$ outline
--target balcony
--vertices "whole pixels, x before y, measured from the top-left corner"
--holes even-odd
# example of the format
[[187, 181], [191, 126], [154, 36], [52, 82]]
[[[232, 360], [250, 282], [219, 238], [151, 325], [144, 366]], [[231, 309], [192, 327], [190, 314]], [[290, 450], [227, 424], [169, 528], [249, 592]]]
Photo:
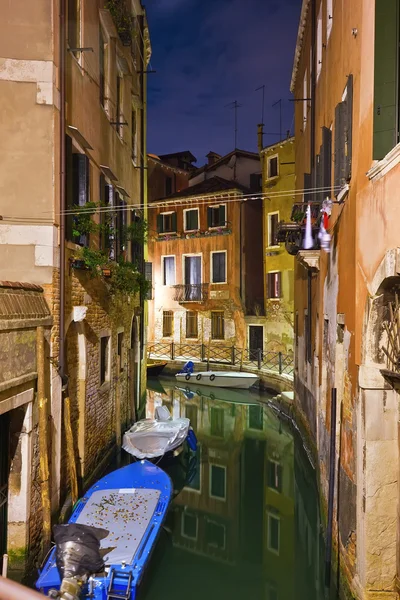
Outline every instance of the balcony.
[[174, 287], [175, 291], [174, 296], [174, 300], [181, 304], [188, 302], [197, 302], [204, 303], [208, 298], [208, 292], [209, 284], [205, 283], [206, 284], [193, 284], [175, 285]]

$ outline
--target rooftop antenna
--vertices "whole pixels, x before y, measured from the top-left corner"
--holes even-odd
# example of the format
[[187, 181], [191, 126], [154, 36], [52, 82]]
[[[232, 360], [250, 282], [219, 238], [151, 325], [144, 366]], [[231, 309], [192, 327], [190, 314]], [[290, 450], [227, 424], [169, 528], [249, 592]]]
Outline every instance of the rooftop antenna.
[[237, 102], [237, 100], [234, 101], [226, 105], [225, 106], [225, 107], [229, 107], [234, 109], [235, 111], [235, 121], [234, 140], [234, 149], [238, 148], [237, 147], [237, 134], [238, 130], [237, 123], [237, 109], [243, 106]]
[[254, 90], [257, 91], [262, 90], [262, 111], [261, 124], [265, 125], [264, 124], [264, 110], [265, 92], [265, 84], [264, 84]]
[[279, 104], [280, 121], [280, 125], [279, 132], [280, 130], [279, 137], [280, 135], [279, 141], [283, 140], [282, 139], [282, 99], [280, 99], [271, 106], [274, 107]]

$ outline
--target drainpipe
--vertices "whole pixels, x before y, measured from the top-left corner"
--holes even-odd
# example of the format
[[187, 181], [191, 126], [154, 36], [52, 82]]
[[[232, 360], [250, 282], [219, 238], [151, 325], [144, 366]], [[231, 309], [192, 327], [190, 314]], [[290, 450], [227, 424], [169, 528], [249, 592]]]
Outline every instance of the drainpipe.
[[39, 438], [40, 460], [41, 489], [42, 509], [42, 519], [43, 523], [42, 530], [42, 554], [44, 557], [51, 543], [51, 506], [50, 495], [49, 472], [48, 441], [48, 420], [47, 399], [45, 396], [45, 349], [44, 328], [40, 325], [37, 329], [37, 370], [38, 374], [37, 385], [37, 392], [39, 412]]
[[315, 141], [316, 121], [316, 108], [315, 103], [316, 81], [316, 30], [317, 26], [316, 19], [316, 0], [311, 0], [312, 38], [311, 43], [312, 59], [311, 82], [311, 120], [310, 133], [311, 137], [310, 144], [310, 151], [311, 155], [310, 166], [310, 171], [312, 178], [312, 187], [316, 188], [315, 157], [315, 151], [316, 145]]
[[[144, 40], [144, 15], [142, 14], [139, 20], [139, 26], [141, 30], [140, 43], [141, 46], [140, 53], [142, 60], [140, 76], [140, 90], [142, 110], [141, 111], [141, 157], [140, 180], [140, 191], [141, 203], [144, 204], [145, 200], [145, 178], [146, 156], [145, 131], [145, 119], [146, 101], [144, 85], [146, 80], [144, 72], [146, 68], [144, 53], [145, 49]], [[141, 362], [144, 357], [145, 311], [145, 298], [142, 290], [140, 296], [141, 317], [140, 322], [139, 344], [140, 352], [138, 358], [138, 378], [140, 383], [141, 377]], [[143, 247], [142, 259], [140, 267], [140, 271], [143, 276], [145, 275], [145, 268], [144, 249]], [[138, 404], [140, 407], [140, 396], [141, 386], [139, 382], [138, 387], [139, 393], [137, 399]], [[146, 217], [146, 211], [144, 208], [144, 217]]]
[[64, 346], [65, 330], [65, 210], [66, 204], [65, 191], [66, 175], [65, 168], [66, 164], [65, 131], [65, 51], [66, 43], [65, 20], [65, 12], [66, 0], [60, 0], [59, 31], [60, 44], [59, 53], [60, 102], [60, 127], [59, 131], [60, 137], [60, 280], [59, 291], [60, 295], [59, 336], [59, 361], [58, 370], [64, 387], [66, 378], [65, 373], [65, 350]]

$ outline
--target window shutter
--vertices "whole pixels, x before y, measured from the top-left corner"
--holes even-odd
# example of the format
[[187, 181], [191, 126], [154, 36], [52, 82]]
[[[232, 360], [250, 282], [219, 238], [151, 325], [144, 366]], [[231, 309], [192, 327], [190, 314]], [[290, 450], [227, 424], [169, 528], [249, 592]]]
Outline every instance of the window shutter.
[[226, 206], [224, 205], [220, 205], [219, 208], [219, 225], [221, 226], [225, 226], [226, 224], [226, 213], [225, 215]]
[[158, 214], [157, 217], [157, 231], [158, 233], [162, 233], [163, 231], [163, 216], [160, 214]]
[[[72, 143], [72, 139], [67, 135], [65, 139], [66, 147], [66, 191], [65, 189], [66, 197], [66, 206], [67, 210], [71, 210], [73, 206], [74, 202], [73, 195], [73, 181], [74, 177], [73, 172], [73, 164]], [[66, 236], [69, 241], [73, 241], [73, 216], [71, 213], [67, 213], [66, 218]]]
[[374, 108], [373, 141], [373, 160], [381, 160], [398, 142], [397, 128], [397, 100], [398, 78], [398, 0], [375, 0], [375, 56], [374, 79]]
[[346, 151], [345, 147], [346, 143], [345, 137], [346, 123], [346, 117], [347, 107], [346, 102], [340, 102], [335, 109], [335, 149], [334, 151], [335, 155], [334, 174], [335, 196], [336, 196], [345, 182], [346, 164]]
[[207, 209], [207, 221], [208, 227], [212, 227], [212, 209], [213, 208], [209, 207]]
[[[112, 209], [108, 214], [108, 225], [109, 223], [108, 231], [106, 237], [106, 247], [109, 252], [109, 257], [112, 261], [116, 259], [115, 245], [116, 237], [116, 221], [115, 214]], [[107, 183], [106, 188], [106, 199], [108, 199], [108, 204], [111, 209], [115, 207], [115, 192], [113, 186]]]
[[175, 212], [171, 214], [172, 228], [172, 232], [176, 232], [177, 230], [177, 213]]
[[152, 280], [153, 282], [152, 275], [152, 263], [150, 262], [145, 262], [145, 277], [146, 281], [150, 282], [149, 290], [148, 291], [146, 297], [147, 300], [151, 300], [153, 299], [152, 292]]
[[100, 212], [100, 250], [104, 250], [106, 245], [105, 242], [105, 233], [104, 229], [106, 221], [105, 216], [106, 218], [106, 214], [104, 211], [106, 203], [106, 186], [105, 177], [103, 173], [100, 174], [99, 182]]
[[283, 476], [283, 470], [281, 465], [277, 465], [277, 474], [278, 484], [277, 488], [280, 493], [282, 492], [282, 486], [283, 480], [282, 482]]
[[[322, 158], [322, 179], [324, 188], [331, 188], [332, 180], [332, 133], [330, 129], [323, 127], [322, 130], [322, 150], [321, 154]], [[330, 191], [324, 191], [324, 198], [330, 195]]]
[[346, 152], [345, 161], [345, 177], [346, 181], [350, 181], [351, 177], [352, 163], [352, 129], [353, 107], [353, 75], [349, 75], [348, 80], [347, 86], [346, 111], [347, 118], [346, 118], [345, 141]]
[[320, 155], [317, 155], [316, 160], [316, 186], [318, 190], [316, 195], [316, 199], [320, 202], [322, 202], [324, 193], [321, 190], [323, 181], [322, 180], [322, 148], [321, 146]]
[[[89, 161], [87, 156], [83, 154], [72, 154], [73, 178], [73, 205], [83, 207], [89, 201]], [[84, 247], [88, 244], [88, 234], [78, 236], [73, 240]]]
[[309, 173], [304, 173], [304, 186], [303, 184], [304, 190], [304, 201], [307, 203], [311, 201], [311, 194], [306, 190], [310, 190], [311, 186], [311, 174]]

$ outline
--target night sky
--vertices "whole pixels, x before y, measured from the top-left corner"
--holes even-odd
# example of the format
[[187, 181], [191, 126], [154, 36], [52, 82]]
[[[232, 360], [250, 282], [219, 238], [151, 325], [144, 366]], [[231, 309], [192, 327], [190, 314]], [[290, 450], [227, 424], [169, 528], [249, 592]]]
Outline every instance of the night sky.
[[[273, 103], [282, 98], [282, 130], [293, 129], [293, 105], [289, 89], [301, 6], [301, 0], [147, 0], [146, 5], [153, 53], [150, 67], [158, 72], [148, 76], [148, 152], [163, 154], [189, 149], [197, 158], [197, 167], [206, 162], [205, 155], [211, 150], [221, 154], [229, 153], [234, 147], [234, 111], [224, 106], [236, 100], [243, 106], [238, 111], [238, 148], [257, 151], [257, 124], [261, 121], [262, 91], [254, 90], [265, 83], [265, 132], [279, 133], [279, 106], [272, 108]], [[264, 137], [264, 144], [271, 144], [280, 138], [278, 134]]]

